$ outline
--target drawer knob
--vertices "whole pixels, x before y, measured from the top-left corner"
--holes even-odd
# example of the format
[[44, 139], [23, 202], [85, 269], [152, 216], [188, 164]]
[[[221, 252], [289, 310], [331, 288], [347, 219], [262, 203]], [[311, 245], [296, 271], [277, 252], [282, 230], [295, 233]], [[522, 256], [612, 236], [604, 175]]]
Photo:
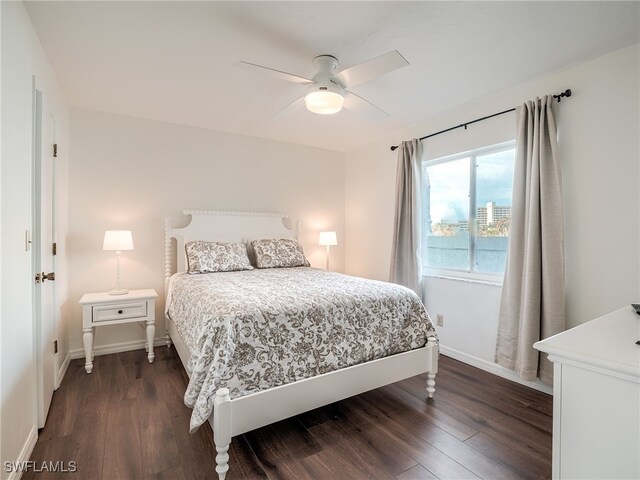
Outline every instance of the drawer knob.
[[117, 310], [119, 311], [116, 313], [121, 314], [123, 313], [123, 310]]

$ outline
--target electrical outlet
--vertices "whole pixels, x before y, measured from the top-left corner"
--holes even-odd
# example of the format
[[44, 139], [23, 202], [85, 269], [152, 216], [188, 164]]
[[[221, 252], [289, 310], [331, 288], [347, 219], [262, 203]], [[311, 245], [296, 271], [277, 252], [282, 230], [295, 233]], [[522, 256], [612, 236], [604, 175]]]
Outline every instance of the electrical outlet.
[[442, 327], [444, 324], [444, 315], [442, 314], [437, 314], [437, 326], [438, 326]]

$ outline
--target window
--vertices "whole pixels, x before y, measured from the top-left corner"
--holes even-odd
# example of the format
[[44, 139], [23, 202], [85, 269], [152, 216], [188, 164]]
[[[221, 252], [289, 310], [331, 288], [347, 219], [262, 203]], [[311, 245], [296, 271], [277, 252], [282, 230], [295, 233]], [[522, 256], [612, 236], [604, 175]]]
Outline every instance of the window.
[[506, 143], [425, 162], [423, 166], [423, 262], [427, 272], [451, 275], [496, 278], [504, 272], [506, 262], [512, 199], [513, 168], [515, 156], [515, 142]]

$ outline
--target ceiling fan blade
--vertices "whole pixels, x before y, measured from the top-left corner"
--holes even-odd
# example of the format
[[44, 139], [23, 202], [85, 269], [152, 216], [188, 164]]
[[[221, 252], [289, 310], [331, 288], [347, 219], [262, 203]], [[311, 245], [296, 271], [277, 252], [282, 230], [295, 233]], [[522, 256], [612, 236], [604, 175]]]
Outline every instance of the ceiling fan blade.
[[286, 110], [300, 109], [304, 104], [304, 95], [294, 100], [272, 115], [271, 115], [270, 119], [272, 119], [277, 116], [284, 112]]
[[275, 76], [284, 80], [295, 83], [302, 84], [308, 84], [313, 83], [313, 81], [304, 77], [292, 74], [268, 67], [248, 62], [241, 61], [234, 64], [241, 67], [249, 68], [253, 70], [258, 69], [261, 71], [270, 73]]
[[405, 58], [396, 50], [380, 56], [355, 65], [344, 70], [335, 75], [334, 78], [340, 81], [346, 87], [352, 87], [366, 82], [409, 64]]
[[344, 107], [357, 113], [360, 113], [369, 118], [376, 121], [382, 121], [386, 119], [390, 116], [389, 114], [372, 103], [352, 92], [347, 91], [344, 97]]

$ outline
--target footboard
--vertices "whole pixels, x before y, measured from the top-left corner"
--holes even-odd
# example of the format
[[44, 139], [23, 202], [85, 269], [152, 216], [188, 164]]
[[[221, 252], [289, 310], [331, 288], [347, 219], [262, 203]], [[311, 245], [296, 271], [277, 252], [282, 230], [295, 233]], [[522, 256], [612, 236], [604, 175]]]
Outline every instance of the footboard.
[[232, 437], [319, 407], [426, 372], [428, 376], [427, 387], [428, 397], [433, 398], [438, 360], [438, 345], [434, 337], [429, 337], [426, 347], [342, 369], [231, 400], [227, 388], [220, 388], [216, 394], [214, 411], [210, 420], [214, 431], [214, 440], [217, 452], [216, 467], [220, 480], [224, 480], [228, 467], [228, 449]]

